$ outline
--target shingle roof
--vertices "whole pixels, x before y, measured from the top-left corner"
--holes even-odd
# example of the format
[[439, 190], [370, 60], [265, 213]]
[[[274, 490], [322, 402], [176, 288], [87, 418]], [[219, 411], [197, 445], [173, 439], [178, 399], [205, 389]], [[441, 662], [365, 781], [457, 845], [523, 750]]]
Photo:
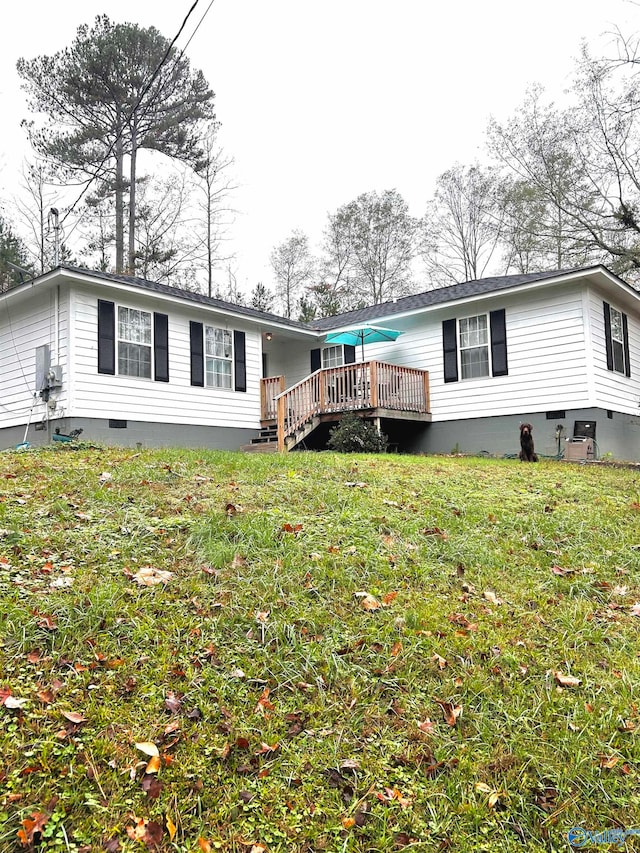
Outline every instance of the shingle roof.
[[378, 319], [472, 297], [500, 291], [577, 272], [585, 272], [604, 267], [597, 265], [592, 267], [490, 277], [461, 283], [400, 298], [394, 301], [374, 305], [330, 317], [316, 319], [311, 323], [304, 323], [267, 312], [229, 302], [142, 278], [96, 271], [78, 267], [66, 266], [61, 269], [74, 273], [124, 284], [220, 309], [260, 321], [276, 323], [300, 330], [321, 332], [340, 327], [374, 321]]
[[318, 330], [326, 330], [370, 321], [466, 298], [495, 292], [534, 282], [557, 277], [582, 270], [598, 268], [590, 267], [548, 272], [542, 272], [491, 277], [461, 283], [400, 298], [392, 302], [383, 303], [359, 309], [339, 315], [315, 320], [312, 325]]
[[139, 277], [116, 274], [65, 265], [61, 270], [69, 272], [84, 275], [151, 291], [204, 305], [265, 322], [273, 322], [313, 332], [313, 327], [272, 313], [260, 311], [251, 307], [235, 304], [216, 298]]

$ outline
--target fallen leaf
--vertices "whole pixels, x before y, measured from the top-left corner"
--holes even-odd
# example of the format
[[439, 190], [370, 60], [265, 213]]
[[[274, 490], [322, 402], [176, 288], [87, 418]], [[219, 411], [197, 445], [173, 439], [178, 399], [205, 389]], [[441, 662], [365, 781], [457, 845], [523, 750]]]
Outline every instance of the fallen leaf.
[[395, 591], [392, 591], [387, 593], [383, 596], [382, 601], [383, 605], [386, 606], [390, 605], [396, 598], [399, 592]]
[[569, 575], [574, 574], [574, 570], [565, 568], [555, 565], [551, 567], [551, 572], [559, 576], [565, 576]]
[[170, 840], [172, 843], [174, 839], [177, 832], [177, 828], [169, 815], [165, 816], [167, 830], [169, 834]]
[[29, 700], [25, 698], [18, 698], [10, 695], [5, 698], [3, 703], [5, 707], [11, 710], [18, 710], [22, 708]]
[[457, 721], [463, 710], [461, 705], [457, 705], [452, 703], [439, 700], [434, 698], [434, 701], [441, 707], [445, 721], [451, 727], [455, 726]]
[[412, 798], [403, 796], [399, 789], [386, 787], [385, 786], [384, 793], [378, 792], [376, 793], [376, 797], [383, 802], [389, 802], [396, 801], [404, 808], [412, 804]]
[[155, 743], [151, 742], [135, 742], [135, 747], [146, 755], [152, 757], [159, 757], [159, 752], [158, 748]]
[[85, 722], [87, 722], [87, 718], [78, 712], [73, 712], [61, 711], [62, 715], [68, 720], [74, 724], [79, 725]]
[[342, 826], [346, 829], [351, 829], [355, 824], [356, 823], [354, 818], [352, 817], [343, 817], [341, 820]]
[[160, 570], [150, 566], [147, 566], [140, 569], [136, 574], [132, 575], [132, 580], [143, 586], [151, 586], [163, 583], [168, 583], [173, 577], [173, 573], [168, 571]]
[[374, 596], [366, 592], [358, 592], [353, 595], [360, 599], [361, 607], [366, 611], [370, 612], [375, 611], [381, 608], [381, 605]]
[[448, 664], [447, 660], [443, 657], [436, 653], [431, 657], [431, 662], [437, 662], [439, 670], [442, 670], [446, 668]]
[[202, 853], [211, 853], [212, 849], [211, 845], [209, 841], [199, 836], [198, 840], [198, 844], [199, 848]]
[[277, 743], [270, 745], [264, 742], [262, 742], [259, 750], [254, 755], [259, 755], [273, 753], [279, 750], [279, 744]]
[[37, 840], [35, 836], [40, 835], [48, 820], [48, 815], [41, 812], [33, 811], [30, 817], [22, 820], [22, 827], [17, 834], [24, 847], [25, 846], [33, 847]]
[[434, 536], [444, 541], [448, 539], [448, 536], [445, 531], [438, 527], [432, 527], [430, 528], [426, 528], [422, 530], [423, 535], [428, 536]]
[[502, 605], [502, 600], [498, 598], [495, 592], [491, 590], [485, 590], [483, 593], [484, 598], [491, 603], [497, 605]]
[[630, 608], [630, 614], [634, 616], [639, 616], [640, 618], [640, 602], [635, 602]]
[[578, 687], [581, 683], [581, 679], [570, 675], [566, 675], [559, 671], [552, 671], [553, 676], [558, 684], [563, 687]]
[[162, 839], [163, 833], [162, 824], [142, 818], [139, 819], [135, 818], [136, 822], [135, 826], [131, 826], [127, 827], [127, 835], [133, 840], [142, 842], [151, 849], [158, 847]]
[[419, 729], [423, 732], [427, 734], [432, 734], [436, 729], [436, 724], [428, 718], [426, 720], [417, 723]]

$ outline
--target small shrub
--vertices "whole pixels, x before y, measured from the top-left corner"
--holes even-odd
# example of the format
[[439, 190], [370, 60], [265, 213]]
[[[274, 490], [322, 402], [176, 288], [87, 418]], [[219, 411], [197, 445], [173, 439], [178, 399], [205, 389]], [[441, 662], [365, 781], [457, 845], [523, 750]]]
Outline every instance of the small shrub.
[[386, 434], [378, 432], [374, 424], [358, 417], [354, 413], [350, 412], [343, 416], [338, 425], [331, 430], [328, 445], [329, 449], [339, 452], [386, 452], [388, 441]]

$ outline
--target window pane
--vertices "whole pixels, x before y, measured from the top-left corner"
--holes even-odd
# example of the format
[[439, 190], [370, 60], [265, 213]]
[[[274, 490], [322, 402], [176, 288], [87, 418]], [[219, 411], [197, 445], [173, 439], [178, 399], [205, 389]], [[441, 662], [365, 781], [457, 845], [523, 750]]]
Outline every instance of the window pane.
[[118, 307], [118, 373], [124, 375], [151, 378], [151, 313], [141, 310], [122, 307]]
[[615, 339], [612, 341], [613, 361], [613, 369], [617, 372], [624, 373], [625, 369], [624, 348], [622, 342]]
[[621, 342], [623, 341], [623, 333], [622, 314], [616, 309], [612, 308], [610, 309], [611, 323], [611, 332], [613, 340]]
[[461, 350], [461, 374], [463, 379], [470, 378], [484, 377], [489, 375], [488, 347], [476, 347], [463, 350]]
[[118, 335], [119, 339], [135, 343], [151, 344], [151, 316], [149, 312], [142, 311], [134, 309], [119, 307], [118, 312]]
[[487, 344], [488, 340], [487, 333], [487, 318], [485, 314], [480, 316], [462, 319], [460, 322], [460, 344], [461, 348], [478, 346]]
[[118, 372], [124, 375], [148, 378], [151, 378], [151, 351], [149, 347], [123, 342], [119, 342], [118, 353]]
[[335, 346], [325, 347], [322, 352], [322, 367], [327, 368], [342, 366], [343, 364], [343, 348], [340, 344]]
[[227, 360], [207, 357], [206, 362], [206, 385], [212, 387], [231, 388], [232, 371], [231, 362]]

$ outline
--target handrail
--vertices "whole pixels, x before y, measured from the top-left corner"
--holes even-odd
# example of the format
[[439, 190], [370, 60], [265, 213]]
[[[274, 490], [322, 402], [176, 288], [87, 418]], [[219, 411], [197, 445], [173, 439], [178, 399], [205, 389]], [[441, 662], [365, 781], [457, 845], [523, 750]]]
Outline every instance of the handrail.
[[277, 411], [278, 450], [286, 450], [286, 440], [294, 435], [315, 417], [327, 413], [367, 409], [382, 409], [429, 413], [429, 392], [428, 371], [383, 362], [369, 361], [318, 370], [275, 396]]

